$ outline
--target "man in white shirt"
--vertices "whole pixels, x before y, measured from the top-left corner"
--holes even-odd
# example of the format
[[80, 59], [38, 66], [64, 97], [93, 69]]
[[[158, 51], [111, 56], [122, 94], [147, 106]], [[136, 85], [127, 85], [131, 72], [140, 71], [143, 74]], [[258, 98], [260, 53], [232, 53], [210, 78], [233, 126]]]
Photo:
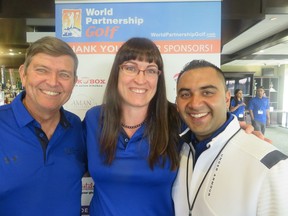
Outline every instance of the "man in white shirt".
[[287, 205], [288, 201], [288, 162], [287, 157], [272, 145], [242, 130], [236, 117], [230, 114], [228, 110], [230, 99], [230, 93], [226, 88], [224, 75], [218, 67], [204, 60], [194, 60], [186, 65], [179, 75], [177, 83], [177, 107], [181, 117], [189, 127], [181, 135], [184, 142], [181, 152], [181, 161], [177, 177], [173, 187], [173, 196], [176, 216], [182, 216], [186, 215], [201, 216], [217, 215], [221, 216], [288, 215]]

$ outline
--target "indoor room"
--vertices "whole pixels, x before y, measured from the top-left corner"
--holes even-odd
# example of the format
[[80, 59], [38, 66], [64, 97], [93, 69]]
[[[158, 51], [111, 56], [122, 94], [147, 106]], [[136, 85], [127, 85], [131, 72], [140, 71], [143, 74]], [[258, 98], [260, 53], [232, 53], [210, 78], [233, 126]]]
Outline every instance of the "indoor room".
[[[260, 215], [268, 209], [276, 215], [287, 215], [288, 210], [283, 208], [287, 202], [282, 196], [275, 202], [268, 199], [284, 192], [278, 187], [288, 176], [283, 168], [287, 161], [288, 149], [288, 0], [282, 0], [126, 0], [88, 1], [74, 0], [0, 0], [0, 100], [1, 136], [6, 141], [0, 141], [0, 169], [8, 180], [0, 181], [0, 215], [16, 216], [20, 210], [27, 206], [25, 216], [36, 206], [34, 216], [80, 215], [86, 216], [111, 215], [163, 216], [202, 215], [239, 215]], [[43, 45], [49, 66], [35, 62], [34, 75], [27, 75], [28, 67], [34, 57], [32, 47], [44, 38], [43, 44], [35, 48], [40, 50]], [[216, 86], [223, 83], [223, 95], [217, 99], [209, 98], [217, 88], [211, 84], [201, 87], [201, 101], [194, 100], [194, 85], [211, 79]], [[53, 39], [66, 53], [53, 56], [44, 43]], [[215, 69], [211, 76], [196, 82], [191, 71]], [[246, 125], [254, 126], [254, 130], [261, 131], [269, 144], [245, 133]], [[224, 76], [216, 82], [212, 80], [215, 72], [224, 72]], [[244, 144], [240, 147], [242, 134], [243, 140], [255, 141], [256, 147]], [[241, 189], [246, 184], [249, 189], [246, 193], [232, 199]], [[215, 194], [219, 195], [223, 188], [229, 200], [219, 199]], [[240, 149], [241, 153], [227, 156], [226, 152]], [[36, 85], [44, 98], [37, 100]], [[268, 174], [267, 183], [257, 178]], [[31, 187], [22, 189], [21, 180]], [[220, 167], [225, 163], [229, 176]], [[213, 144], [225, 140], [221, 148]], [[277, 186], [269, 191], [269, 181]], [[23, 147], [26, 142], [30, 144], [29, 151]], [[198, 113], [197, 105], [206, 110]], [[69, 201], [58, 204], [63, 197]], [[47, 207], [43, 197], [49, 197]], [[223, 183], [218, 189], [221, 174]], [[12, 196], [20, 192], [16, 201]], [[58, 207], [48, 208], [52, 202]], [[25, 198], [32, 187], [33, 193]], [[249, 170], [241, 167], [242, 161]], [[223, 100], [229, 94], [229, 102]], [[46, 72], [47, 80], [41, 79]], [[235, 148], [228, 148], [232, 142]], [[214, 159], [208, 162], [202, 158]], [[19, 202], [19, 209], [13, 206]], [[44, 88], [51, 85], [50, 91]], [[256, 163], [250, 166], [250, 160]], [[56, 166], [56, 160], [62, 166]], [[61, 69], [66, 66], [71, 70]], [[28, 166], [35, 168], [29, 171]], [[57, 106], [50, 109], [57, 102]], [[233, 181], [238, 183], [229, 185]]]

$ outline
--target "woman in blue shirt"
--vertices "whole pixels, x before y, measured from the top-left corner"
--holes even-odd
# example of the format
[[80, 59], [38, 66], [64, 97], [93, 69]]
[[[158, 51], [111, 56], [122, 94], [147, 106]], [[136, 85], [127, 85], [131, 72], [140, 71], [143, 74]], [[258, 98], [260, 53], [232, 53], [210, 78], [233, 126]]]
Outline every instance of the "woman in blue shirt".
[[130, 216], [171, 216], [175, 214], [171, 195], [172, 185], [175, 178], [179, 164], [179, 150], [178, 130], [180, 121], [176, 108], [167, 101], [162, 58], [158, 48], [151, 40], [144, 38], [132, 38], [122, 45], [115, 58], [107, 85], [102, 105], [91, 108], [87, 113], [83, 122], [86, 133], [89, 172], [94, 181], [94, 194], [90, 206], [90, 216], [105, 215]]
[[230, 108], [230, 112], [235, 115], [236, 115], [239, 121], [245, 121], [245, 108], [246, 104], [243, 101], [243, 93], [241, 89], [236, 89], [234, 93], [234, 97], [231, 99]]

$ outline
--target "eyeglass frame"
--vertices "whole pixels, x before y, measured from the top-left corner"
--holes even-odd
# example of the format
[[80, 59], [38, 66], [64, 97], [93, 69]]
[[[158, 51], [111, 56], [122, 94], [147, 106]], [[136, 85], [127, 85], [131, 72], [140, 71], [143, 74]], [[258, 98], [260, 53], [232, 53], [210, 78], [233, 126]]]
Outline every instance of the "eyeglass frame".
[[[147, 73], [147, 71], [147, 70], [149, 67], [149, 66], [144, 69], [145, 70], [140, 70], [137, 65], [134, 64], [130, 65], [129, 65], [126, 63], [123, 64], [119, 65], [120, 70], [124, 71], [124, 73], [125, 71], [127, 75], [132, 76], [136, 76], [142, 71], [145, 77], [146, 75], [147, 74], [149, 75], [146, 76], [150, 77], [155, 77], [153, 76], [157, 77], [163, 72], [157, 68], [157, 73]], [[132, 72], [125, 69], [123, 67], [125, 66], [129, 66], [133, 67], [138, 71], [136, 71], [132, 73], [129, 72]], [[126, 72], [128, 71], [128, 73]]]

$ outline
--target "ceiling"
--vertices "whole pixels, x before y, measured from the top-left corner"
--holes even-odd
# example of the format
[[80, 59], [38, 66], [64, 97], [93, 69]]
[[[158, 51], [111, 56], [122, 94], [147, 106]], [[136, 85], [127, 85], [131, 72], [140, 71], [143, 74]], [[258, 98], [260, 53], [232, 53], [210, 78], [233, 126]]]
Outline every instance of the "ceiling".
[[[221, 44], [223, 44], [221, 55], [221, 65], [235, 65], [239, 66], [242, 65], [273, 66], [279, 66], [283, 64], [288, 64], [288, 0], [267, 0], [265, 1], [260, 1], [260, 12], [257, 16], [257, 9], [253, 12], [255, 16], [250, 16], [246, 17], [245, 13], [242, 14], [244, 20], [251, 19], [253, 23], [246, 25], [248, 27], [241, 32], [235, 37], [229, 37], [232, 39]], [[245, 7], [251, 7], [249, 3], [244, 3]], [[234, 18], [228, 15], [228, 20], [233, 19]], [[224, 26], [221, 31], [226, 31]], [[225, 0], [222, 2], [225, 6]], [[226, 34], [223, 32], [222, 37]], [[257, 2], [256, 0], [251, 2]], [[223, 17], [222, 22], [223, 24]]]
[[[222, 0], [222, 29], [221, 38], [222, 42], [221, 65], [277, 65], [288, 64], [288, 0]], [[17, 67], [23, 62], [25, 49], [28, 47], [26, 32], [51, 32], [55, 31], [54, 21], [55, 13], [55, 4], [54, 0], [47, 0], [43, 1], [35, 0], [28, 0], [24, 1], [14, 0], [0, 0], [0, 66], [4, 64], [7, 67]], [[12, 46], [14, 55], [10, 54]]]
[[264, 19], [259, 22], [224, 45], [222, 51], [222, 65], [244, 65], [279, 66], [283, 64], [288, 64], [288, 14], [266, 14]]

